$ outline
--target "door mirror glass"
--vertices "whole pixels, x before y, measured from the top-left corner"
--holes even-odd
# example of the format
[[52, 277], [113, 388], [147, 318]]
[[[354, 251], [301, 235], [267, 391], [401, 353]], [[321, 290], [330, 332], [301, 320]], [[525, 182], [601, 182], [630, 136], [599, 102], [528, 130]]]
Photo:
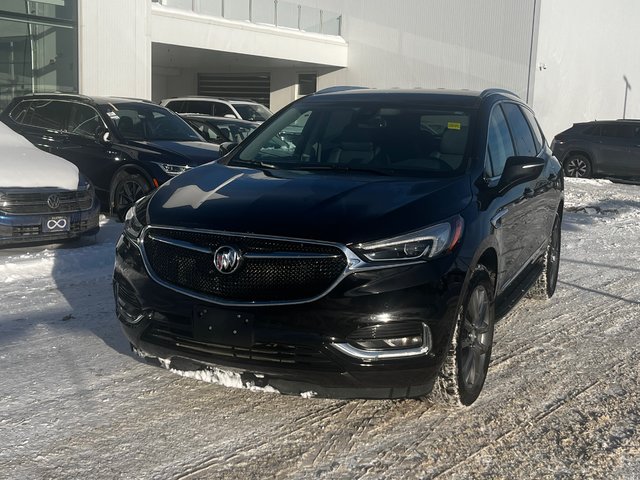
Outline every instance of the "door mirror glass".
[[112, 144], [111, 135], [108, 129], [107, 130], [104, 126], [100, 126], [96, 128], [95, 134], [95, 138], [96, 142], [106, 145]]

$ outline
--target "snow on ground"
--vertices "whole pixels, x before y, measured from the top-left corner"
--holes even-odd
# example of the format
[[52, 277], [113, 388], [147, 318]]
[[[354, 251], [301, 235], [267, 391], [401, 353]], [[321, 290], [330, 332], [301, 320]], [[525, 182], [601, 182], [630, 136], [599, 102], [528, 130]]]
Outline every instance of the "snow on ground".
[[571, 180], [567, 181], [560, 279], [556, 296], [548, 302], [525, 300], [497, 325], [493, 358], [484, 392], [471, 408], [454, 410], [417, 401], [349, 401], [294, 397], [214, 385], [146, 364], [129, 351], [115, 318], [111, 284], [114, 245], [122, 224], [104, 220], [96, 241], [61, 247], [24, 247], [0, 251], [0, 478], [310, 478], [640, 478], [640, 321], [640, 186], [618, 184], [603, 180]]

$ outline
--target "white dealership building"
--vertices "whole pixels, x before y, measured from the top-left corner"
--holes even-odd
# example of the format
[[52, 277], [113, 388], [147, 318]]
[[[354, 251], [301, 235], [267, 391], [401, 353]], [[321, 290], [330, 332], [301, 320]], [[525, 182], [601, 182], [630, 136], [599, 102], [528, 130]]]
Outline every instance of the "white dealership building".
[[446, 88], [480, 90], [489, 87], [509, 88], [534, 107], [549, 137], [578, 121], [617, 118], [640, 118], [640, 56], [637, 51], [637, 26], [640, 21], [640, 3], [636, 0], [481, 0], [61, 0], [1, 0], [0, 5], [0, 107], [17, 94], [34, 91], [74, 91], [89, 95], [114, 95], [152, 99], [195, 94], [258, 99], [275, 111], [299, 96], [333, 85], [360, 85], [381, 88]]

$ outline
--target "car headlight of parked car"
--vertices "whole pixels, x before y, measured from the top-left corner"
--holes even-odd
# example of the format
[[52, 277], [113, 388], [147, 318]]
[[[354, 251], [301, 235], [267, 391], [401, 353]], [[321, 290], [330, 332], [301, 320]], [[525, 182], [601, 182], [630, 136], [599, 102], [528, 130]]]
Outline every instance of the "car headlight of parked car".
[[167, 175], [176, 176], [186, 171], [191, 167], [184, 165], [178, 165], [165, 163], [155, 162]]
[[354, 251], [370, 261], [401, 261], [433, 258], [452, 250], [461, 239], [464, 224], [462, 217], [457, 216], [449, 221], [399, 236], [379, 241], [357, 244], [352, 247]]
[[126, 213], [124, 221], [124, 232], [127, 237], [136, 242], [137, 242], [143, 229], [147, 223], [147, 206], [152, 195], [147, 195], [136, 202]]

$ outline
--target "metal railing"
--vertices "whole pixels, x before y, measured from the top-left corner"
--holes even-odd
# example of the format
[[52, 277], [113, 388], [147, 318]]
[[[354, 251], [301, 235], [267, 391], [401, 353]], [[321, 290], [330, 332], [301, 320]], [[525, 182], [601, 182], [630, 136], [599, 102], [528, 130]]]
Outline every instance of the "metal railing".
[[219, 17], [231, 20], [248, 21], [252, 23], [327, 35], [342, 36], [342, 15], [337, 13], [278, 0], [150, 0], [153, 2], [167, 7], [191, 12], [206, 16]]

